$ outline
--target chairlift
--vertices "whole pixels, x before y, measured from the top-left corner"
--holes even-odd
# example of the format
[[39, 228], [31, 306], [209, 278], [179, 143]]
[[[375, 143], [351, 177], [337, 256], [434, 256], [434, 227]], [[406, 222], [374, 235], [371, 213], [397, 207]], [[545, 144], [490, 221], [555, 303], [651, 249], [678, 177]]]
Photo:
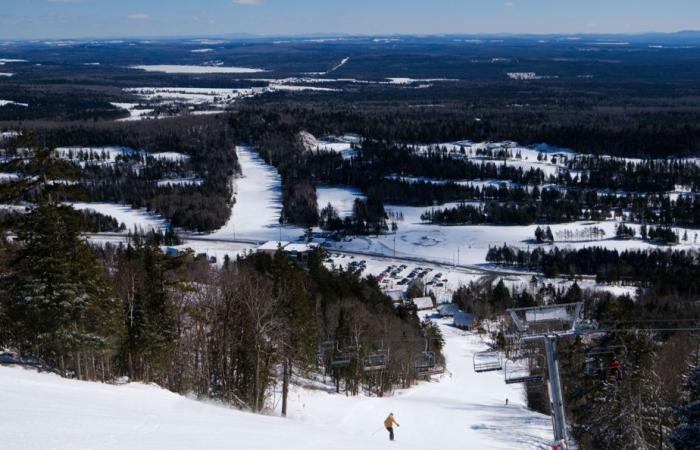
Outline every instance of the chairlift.
[[346, 367], [350, 365], [355, 355], [355, 350], [350, 347], [346, 347], [341, 349], [339, 344], [338, 344], [335, 351], [332, 356], [330, 365], [335, 368], [342, 367]]
[[319, 344], [319, 354], [322, 359], [325, 359], [326, 356], [330, 354], [336, 350], [337, 345], [335, 341], [324, 341]]
[[413, 355], [413, 363], [416, 374], [423, 377], [433, 375], [444, 373], [444, 367], [437, 365], [434, 352], [430, 351], [419, 352]]
[[365, 358], [364, 365], [364, 372], [372, 372], [381, 371], [386, 369], [387, 359], [386, 351], [381, 351], [371, 353]]
[[613, 345], [609, 346], [600, 346], [591, 348], [586, 352], [584, 372], [587, 377], [599, 377], [603, 379], [607, 379], [612, 376], [619, 380], [622, 378], [623, 366], [622, 361], [627, 357], [627, 347], [624, 345]]
[[474, 354], [473, 359], [474, 372], [479, 373], [493, 371], [499, 371], [503, 369], [502, 359], [499, 352], [491, 351], [482, 351]]
[[521, 357], [515, 360], [507, 360], [505, 366], [505, 383], [509, 384], [526, 383], [536, 385], [544, 382], [544, 359], [542, 355], [530, 354]]

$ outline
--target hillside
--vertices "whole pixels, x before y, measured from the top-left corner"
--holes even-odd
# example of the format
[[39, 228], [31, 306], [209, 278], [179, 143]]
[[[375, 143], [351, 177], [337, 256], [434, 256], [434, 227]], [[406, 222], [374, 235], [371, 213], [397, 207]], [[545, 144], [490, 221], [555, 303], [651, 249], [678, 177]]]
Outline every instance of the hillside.
[[[438, 382], [425, 383], [384, 398], [351, 398], [296, 387], [290, 397], [292, 410], [288, 419], [250, 414], [182, 397], [155, 386], [135, 383], [119, 386], [69, 380], [20, 368], [0, 367], [0, 393], [4, 407], [0, 409], [0, 428], [4, 449], [162, 449], [273, 449], [277, 448], [310, 450], [376, 448], [427, 449], [431, 448], [528, 449], [544, 449], [551, 434], [549, 418], [527, 410], [523, 404], [521, 388], [505, 386], [500, 372], [478, 375], [472, 371], [472, 354], [484, 347], [477, 335], [458, 331], [442, 323], [441, 327], [446, 337], [446, 357], [450, 372]], [[381, 421], [392, 411], [401, 425], [397, 430], [397, 441], [389, 443]]]

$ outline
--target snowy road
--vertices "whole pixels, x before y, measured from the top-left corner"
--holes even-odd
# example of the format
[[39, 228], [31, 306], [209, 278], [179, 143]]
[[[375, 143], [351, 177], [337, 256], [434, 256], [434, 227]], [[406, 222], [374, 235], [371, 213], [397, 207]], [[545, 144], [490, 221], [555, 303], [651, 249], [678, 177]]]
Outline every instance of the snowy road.
[[[175, 450], [210, 449], [269, 449], [308, 450], [400, 448], [410, 450], [449, 449], [544, 449], [551, 434], [551, 425], [548, 417], [530, 411], [523, 406], [521, 388], [505, 385], [501, 373], [475, 374], [472, 369], [472, 354], [485, 347], [478, 337], [442, 325], [446, 339], [446, 355], [450, 372], [438, 382], [424, 383], [406, 391], [397, 391], [394, 396], [381, 398], [358, 397], [350, 398], [321, 391], [296, 388], [290, 396], [291, 413], [288, 419], [244, 413], [212, 404], [188, 399], [153, 386], [135, 384], [116, 386], [62, 379], [54, 375], [42, 374], [20, 368], [0, 367], [0, 424], [1, 448], [8, 450], [128, 449], [132, 450], [161, 449]], [[381, 423], [388, 412], [394, 412], [399, 423], [396, 442], [390, 444]]]

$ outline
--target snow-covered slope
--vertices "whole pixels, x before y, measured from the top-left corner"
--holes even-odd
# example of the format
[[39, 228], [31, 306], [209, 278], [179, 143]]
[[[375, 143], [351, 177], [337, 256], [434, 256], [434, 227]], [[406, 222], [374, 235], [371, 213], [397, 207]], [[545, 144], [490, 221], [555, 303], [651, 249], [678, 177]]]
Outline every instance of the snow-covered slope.
[[[386, 398], [346, 397], [334, 394], [297, 388], [290, 398], [292, 411], [288, 419], [250, 414], [182, 397], [157, 387], [138, 384], [116, 386], [70, 380], [19, 368], [0, 367], [0, 422], [1, 448], [6, 450], [43, 449], [150, 449], [283, 449], [292, 450], [366, 449], [399, 448], [411, 450], [476, 448], [481, 449], [544, 449], [551, 433], [550, 418], [529, 411], [523, 407], [521, 388], [505, 386], [500, 373], [476, 375], [471, 368], [472, 353], [484, 347], [477, 337], [442, 325], [447, 339], [446, 355], [451, 373], [444, 376], [440, 382], [426, 383]], [[381, 422], [392, 411], [401, 425], [397, 430], [397, 442], [390, 443]], [[510, 405], [505, 405], [505, 397], [510, 398]]]

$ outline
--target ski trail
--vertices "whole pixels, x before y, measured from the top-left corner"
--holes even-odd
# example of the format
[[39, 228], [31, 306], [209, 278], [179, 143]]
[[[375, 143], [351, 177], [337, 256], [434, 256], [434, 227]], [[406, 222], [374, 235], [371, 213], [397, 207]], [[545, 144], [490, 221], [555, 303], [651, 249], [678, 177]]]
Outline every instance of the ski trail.
[[324, 75], [327, 75], [339, 69], [347, 63], [350, 59], [349, 57], [345, 57], [336, 65], [326, 72], [325, 71]]

